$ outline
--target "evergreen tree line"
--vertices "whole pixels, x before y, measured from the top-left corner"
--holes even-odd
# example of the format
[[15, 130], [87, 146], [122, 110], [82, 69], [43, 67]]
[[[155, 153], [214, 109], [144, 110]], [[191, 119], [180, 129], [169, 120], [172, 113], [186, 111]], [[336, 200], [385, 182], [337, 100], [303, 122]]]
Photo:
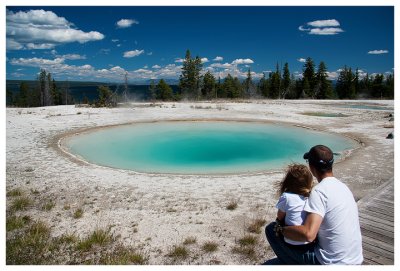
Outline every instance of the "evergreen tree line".
[[[262, 77], [256, 84], [249, 69], [243, 82], [229, 74], [223, 79], [217, 78], [209, 71], [202, 75], [202, 63], [200, 56], [192, 57], [188, 49], [183, 62], [182, 72], [179, 79], [179, 88], [175, 93], [170, 86], [163, 79], [159, 80], [157, 84], [152, 80], [148, 90], [150, 100], [174, 101], [187, 100], [234, 99], [254, 99], [258, 98], [279, 99], [345, 99], [368, 98], [394, 98], [394, 76], [390, 74], [386, 76], [382, 74], [367, 75], [361, 78], [358, 68], [354, 71], [346, 66], [340, 70], [335, 87], [332, 81], [328, 79], [327, 68], [325, 62], [320, 62], [317, 69], [311, 57], [307, 58], [303, 67], [302, 78], [295, 78], [294, 74], [290, 73], [288, 63], [284, 63], [283, 68], [276, 64], [276, 69], [266, 75], [264, 72]], [[31, 90], [26, 82], [21, 83], [19, 92], [15, 95], [7, 90], [7, 103], [19, 107], [28, 107], [73, 104], [74, 102], [67, 88], [59, 88], [51, 74], [42, 69], [37, 78], [36, 86]], [[121, 99], [116, 92], [112, 92], [108, 86], [98, 86], [98, 98], [92, 105], [97, 106], [116, 106]], [[85, 97], [82, 103], [89, 103]]]
[[29, 87], [28, 83], [24, 82], [20, 84], [19, 92], [14, 95], [11, 91], [7, 90], [7, 96], [8, 104], [19, 107], [31, 107], [48, 106], [57, 105], [74, 104], [74, 100], [68, 92], [68, 87], [61, 88], [57, 86], [56, 81], [52, 77], [51, 73], [48, 73], [42, 68], [36, 80], [36, 84], [34, 88]]
[[275, 71], [269, 73], [267, 77], [265, 73], [258, 83], [254, 83], [249, 68], [246, 79], [241, 82], [238, 78], [228, 74], [223, 81], [219, 78], [217, 79], [208, 71], [203, 75], [200, 74], [202, 66], [201, 65], [200, 57], [191, 58], [190, 51], [187, 50], [179, 82], [180, 92], [173, 98], [178, 99], [181, 97], [193, 100], [220, 98], [242, 98], [246, 99], [257, 98], [284, 99], [340, 99], [373, 98], [394, 98], [394, 77], [391, 73], [385, 77], [382, 73], [371, 76], [367, 75], [360, 80], [358, 68], [355, 72], [346, 66], [340, 71], [335, 88], [332, 81], [328, 79], [327, 67], [324, 61], [320, 62], [317, 69], [311, 57], [307, 58], [303, 67], [303, 71], [302, 78], [295, 78], [294, 74], [290, 73], [288, 63], [285, 63], [282, 69], [277, 63]]

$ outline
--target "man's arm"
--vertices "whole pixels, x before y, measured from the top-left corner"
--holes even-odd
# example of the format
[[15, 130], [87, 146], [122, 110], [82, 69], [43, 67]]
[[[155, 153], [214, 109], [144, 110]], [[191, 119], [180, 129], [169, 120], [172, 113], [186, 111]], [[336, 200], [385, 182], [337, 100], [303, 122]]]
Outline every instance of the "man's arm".
[[283, 211], [279, 209], [278, 208], [277, 217], [278, 220], [283, 222], [285, 218], [286, 214], [287, 213]]
[[320, 215], [313, 213], [308, 213], [306, 220], [304, 224], [305, 225], [297, 226], [287, 226], [283, 228], [282, 234], [286, 237], [292, 240], [297, 241], [311, 242], [315, 240], [321, 224], [323, 219]]

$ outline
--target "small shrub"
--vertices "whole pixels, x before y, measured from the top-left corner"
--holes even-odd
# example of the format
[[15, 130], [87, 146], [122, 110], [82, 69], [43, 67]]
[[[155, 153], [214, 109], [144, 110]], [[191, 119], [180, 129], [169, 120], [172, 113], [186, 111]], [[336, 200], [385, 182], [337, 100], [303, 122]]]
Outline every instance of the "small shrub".
[[24, 210], [28, 208], [32, 203], [31, 199], [27, 197], [23, 196], [16, 198], [13, 202], [11, 206], [11, 209], [15, 211]]
[[136, 251], [132, 248], [128, 248], [121, 245], [115, 248], [111, 253], [108, 253], [104, 255], [100, 258], [100, 264], [109, 265], [128, 265], [132, 264], [139, 265], [144, 265], [148, 263], [148, 257]]
[[167, 255], [168, 256], [175, 259], [185, 259], [189, 256], [189, 252], [187, 248], [183, 246], [174, 246], [171, 250]]
[[80, 208], [76, 210], [73, 215], [74, 218], [77, 219], [81, 218], [83, 215], [83, 210]]
[[257, 238], [251, 235], [245, 235], [245, 236], [238, 240], [238, 243], [242, 246], [253, 246], [257, 244]]
[[9, 197], [23, 196], [22, 195], [22, 190], [19, 188], [17, 188], [12, 190], [8, 192], [7, 192], [6, 196]]
[[227, 210], [235, 210], [238, 206], [238, 202], [235, 200], [231, 200], [233, 201], [230, 201], [226, 207]]
[[86, 251], [91, 249], [95, 244], [101, 246], [105, 245], [109, 243], [113, 240], [113, 236], [111, 235], [109, 230], [100, 229], [96, 229], [92, 234], [85, 239], [79, 242], [77, 246], [78, 251], [79, 250]]
[[257, 234], [261, 233], [261, 228], [266, 222], [266, 220], [264, 219], [255, 219], [247, 228], [250, 233], [257, 233]]
[[10, 216], [12, 217], [7, 217], [6, 222], [6, 230], [7, 232], [10, 231], [17, 229], [22, 228], [27, 224], [29, 223], [31, 219], [30, 218], [29, 216]]
[[184, 240], [183, 245], [188, 245], [195, 244], [197, 241], [196, 237], [188, 237]]
[[218, 248], [218, 244], [214, 242], [210, 242], [212, 241], [208, 242], [207, 242], [203, 244], [202, 249], [204, 251], [210, 253], [216, 251]]
[[55, 203], [51, 200], [49, 201], [42, 206], [42, 210], [46, 211], [50, 211], [55, 205]]
[[256, 257], [256, 253], [254, 247], [247, 247], [239, 246], [235, 246], [232, 250], [233, 253], [242, 255], [243, 256], [250, 259], [255, 259]]

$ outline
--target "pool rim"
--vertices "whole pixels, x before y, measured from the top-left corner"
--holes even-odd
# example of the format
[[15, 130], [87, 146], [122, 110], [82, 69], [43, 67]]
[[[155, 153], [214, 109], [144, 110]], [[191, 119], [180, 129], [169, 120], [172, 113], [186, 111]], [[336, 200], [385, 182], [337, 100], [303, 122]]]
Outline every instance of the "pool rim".
[[342, 137], [345, 137], [354, 141], [356, 147], [343, 152], [340, 159], [335, 160], [335, 164], [340, 163], [344, 161], [351, 156], [361, 148], [365, 146], [365, 143], [361, 140], [353, 135], [335, 132], [310, 126], [289, 122], [267, 120], [234, 118], [229, 119], [223, 118], [197, 118], [177, 119], [160, 119], [140, 120], [114, 124], [109, 124], [100, 126], [79, 128], [70, 130], [56, 135], [51, 141], [50, 145], [63, 155], [68, 158], [73, 162], [80, 165], [95, 166], [106, 169], [111, 169], [140, 175], [157, 176], [255, 176], [282, 172], [287, 165], [279, 169], [264, 170], [233, 173], [178, 173], [156, 172], [152, 172], [138, 171], [130, 169], [126, 169], [93, 163], [86, 160], [84, 158], [70, 152], [66, 142], [67, 139], [71, 137], [94, 132], [100, 130], [137, 124], [179, 122], [242, 122], [249, 123], [272, 124], [300, 128], [327, 133]]

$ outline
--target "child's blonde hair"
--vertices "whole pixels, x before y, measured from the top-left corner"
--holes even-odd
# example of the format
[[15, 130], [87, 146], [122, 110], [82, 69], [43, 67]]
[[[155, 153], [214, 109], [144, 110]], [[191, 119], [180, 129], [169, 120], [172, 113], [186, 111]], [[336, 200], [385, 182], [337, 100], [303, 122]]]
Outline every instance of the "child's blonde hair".
[[278, 191], [279, 195], [285, 192], [295, 193], [303, 196], [308, 197], [311, 191], [313, 182], [313, 177], [307, 166], [299, 164], [292, 164], [287, 167], [286, 175], [282, 181], [278, 185]]

